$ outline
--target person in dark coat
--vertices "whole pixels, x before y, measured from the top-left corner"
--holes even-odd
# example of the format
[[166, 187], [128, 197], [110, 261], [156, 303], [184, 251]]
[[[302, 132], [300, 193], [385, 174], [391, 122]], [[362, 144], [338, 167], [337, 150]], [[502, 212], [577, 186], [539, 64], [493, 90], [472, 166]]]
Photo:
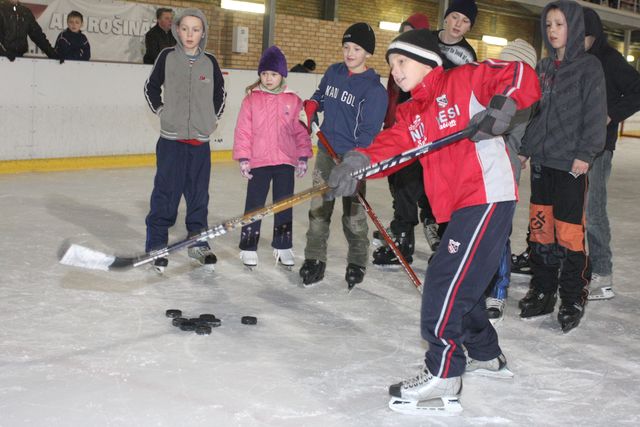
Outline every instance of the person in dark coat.
[[173, 16], [173, 10], [168, 8], [159, 8], [156, 12], [157, 24], [149, 30], [145, 36], [145, 44], [146, 50], [143, 59], [143, 64], [153, 64], [161, 51], [166, 48], [176, 46], [176, 41], [171, 31]]
[[55, 48], [60, 58], [67, 60], [76, 60], [89, 61], [91, 56], [90, 45], [87, 38], [80, 29], [83, 23], [83, 15], [79, 12], [74, 10], [69, 13], [67, 17], [67, 22], [68, 28], [60, 33], [56, 41]]
[[316, 67], [316, 62], [312, 59], [308, 59], [303, 62], [303, 64], [298, 64], [291, 68], [290, 72], [310, 73], [314, 71]]
[[18, 2], [18, 0], [10, 0], [0, 3], [0, 56], [6, 56], [11, 62], [17, 57], [22, 57], [28, 49], [27, 36], [50, 58], [58, 60], [58, 55], [43, 32], [30, 9]]
[[592, 271], [589, 300], [610, 299], [614, 297], [612, 275], [612, 254], [610, 246], [611, 234], [607, 211], [607, 182], [611, 172], [613, 154], [617, 140], [619, 123], [640, 110], [640, 75], [615, 48], [609, 45], [598, 14], [592, 9], [584, 8], [585, 34], [585, 45], [587, 52], [598, 58], [604, 70], [607, 105], [607, 119], [606, 140], [604, 149], [597, 154], [592, 163], [589, 173], [588, 199], [586, 212], [587, 238]]

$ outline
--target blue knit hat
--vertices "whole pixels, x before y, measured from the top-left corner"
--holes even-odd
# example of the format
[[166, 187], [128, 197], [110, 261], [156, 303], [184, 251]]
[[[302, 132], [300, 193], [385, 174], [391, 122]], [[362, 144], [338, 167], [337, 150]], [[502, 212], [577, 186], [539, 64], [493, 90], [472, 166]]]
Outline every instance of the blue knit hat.
[[287, 61], [283, 53], [278, 47], [274, 45], [265, 50], [262, 55], [259, 62], [258, 71], [258, 75], [264, 71], [273, 71], [279, 73], [283, 77], [287, 77], [288, 73]]

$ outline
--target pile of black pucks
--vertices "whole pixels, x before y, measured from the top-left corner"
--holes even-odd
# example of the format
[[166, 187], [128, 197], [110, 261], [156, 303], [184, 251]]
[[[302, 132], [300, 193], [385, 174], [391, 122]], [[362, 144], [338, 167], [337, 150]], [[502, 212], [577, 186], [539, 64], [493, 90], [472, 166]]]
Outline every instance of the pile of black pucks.
[[[196, 318], [190, 318], [182, 317], [182, 311], [177, 309], [168, 309], [165, 314], [168, 317], [172, 319], [172, 325], [179, 328], [184, 331], [195, 331], [196, 334], [201, 335], [207, 335], [211, 334], [213, 328], [221, 326], [221, 319], [216, 318], [214, 314], [201, 314]], [[257, 325], [257, 318], [253, 316], [244, 316], [240, 319], [242, 324], [251, 325]]]

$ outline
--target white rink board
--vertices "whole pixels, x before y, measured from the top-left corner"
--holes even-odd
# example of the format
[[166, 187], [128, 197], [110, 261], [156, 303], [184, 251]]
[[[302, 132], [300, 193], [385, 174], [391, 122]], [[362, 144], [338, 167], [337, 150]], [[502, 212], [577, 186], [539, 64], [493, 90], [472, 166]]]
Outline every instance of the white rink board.
[[[68, 61], [63, 64], [47, 59], [19, 58], [12, 64], [5, 58], [0, 58], [0, 127], [3, 131], [0, 146], [0, 160], [18, 160], [71, 157], [141, 154], [153, 153], [159, 133], [159, 121], [148, 107], [143, 92], [143, 87], [151, 69], [151, 65]], [[238, 112], [247, 86], [258, 78], [255, 70], [225, 70], [224, 74], [227, 97], [225, 111], [219, 126], [212, 136], [212, 150], [230, 150], [233, 144], [233, 133]], [[318, 85], [321, 74], [290, 74], [287, 80], [290, 88], [303, 98], [309, 97]]]

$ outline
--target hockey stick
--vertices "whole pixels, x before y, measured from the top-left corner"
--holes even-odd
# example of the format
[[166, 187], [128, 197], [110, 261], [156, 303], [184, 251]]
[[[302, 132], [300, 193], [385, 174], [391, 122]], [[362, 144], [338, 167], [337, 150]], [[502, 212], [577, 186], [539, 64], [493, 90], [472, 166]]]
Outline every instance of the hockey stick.
[[[164, 248], [132, 257], [124, 257], [106, 254], [80, 245], [64, 243], [59, 251], [60, 264], [98, 270], [124, 270], [153, 262], [157, 258], [165, 257], [174, 252], [199, 242], [203, 242], [224, 234], [231, 230], [257, 221], [322, 194], [330, 190], [327, 184], [321, 184], [295, 194], [280, 201], [238, 217], [233, 218], [200, 233], [172, 244]], [[398, 165], [469, 136], [473, 133], [474, 128], [467, 128], [463, 130], [447, 136], [431, 143], [411, 149], [392, 157], [361, 169], [352, 173], [353, 178], [362, 179]]]
[[[421, 282], [409, 264], [387, 232], [385, 228], [362, 193], [358, 190], [356, 194], [358, 201], [362, 206], [392, 251], [399, 261], [407, 275], [418, 291], [418, 292], [422, 294], [422, 284]], [[326, 137], [315, 122], [312, 122], [312, 129], [321, 143], [337, 165], [340, 161], [337, 154], [328, 141]], [[349, 284], [349, 291], [356, 285]]]

